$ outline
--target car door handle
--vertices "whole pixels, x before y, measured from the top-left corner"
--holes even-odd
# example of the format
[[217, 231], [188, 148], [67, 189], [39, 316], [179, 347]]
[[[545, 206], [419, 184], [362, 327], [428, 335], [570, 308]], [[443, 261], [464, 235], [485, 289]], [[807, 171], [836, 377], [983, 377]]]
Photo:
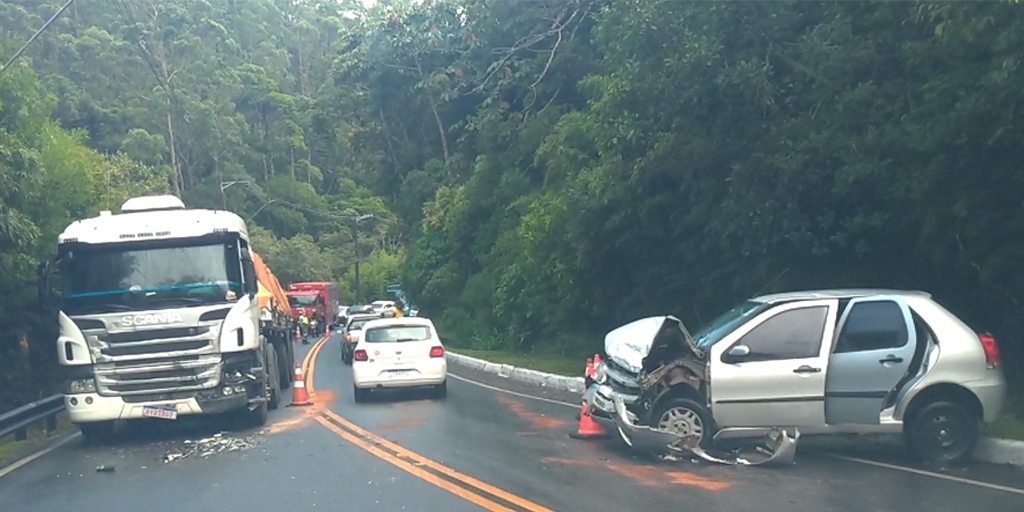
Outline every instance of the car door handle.
[[879, 364], [894, 363], [901, 363], [905, 360], [901, 357], [898, 357], [893, 355], [889, 355], [884, 358], [879, 360]]
[[793, 370], [793, 373], [801, 374], [808, 373], [819, 373], [822, 369], [813, 367], [806, 365], [805, 365]]

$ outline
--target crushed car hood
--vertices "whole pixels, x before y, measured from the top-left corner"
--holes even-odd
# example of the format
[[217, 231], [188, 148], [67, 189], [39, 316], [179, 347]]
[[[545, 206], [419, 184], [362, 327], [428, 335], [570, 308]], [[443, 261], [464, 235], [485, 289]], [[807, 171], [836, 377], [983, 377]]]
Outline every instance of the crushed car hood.
[[666, 324], [670, 322], [681, 331], [685, 340], [685, 347], [680, 348], [684, 353], [675, 354], [674, 357], [694, 357], [699, 360], [703, 360], [704, 352], [698, 348], [682, 321], [673, 316], [663, 315], [639, 319], [619, 327], [609, 332], [605, 337], [604, 343], [606, 356], [616, 363], [633, 372], [638, 374], [644, 369], [644, 360], [650, 355], [658, 336], [663, 330]]

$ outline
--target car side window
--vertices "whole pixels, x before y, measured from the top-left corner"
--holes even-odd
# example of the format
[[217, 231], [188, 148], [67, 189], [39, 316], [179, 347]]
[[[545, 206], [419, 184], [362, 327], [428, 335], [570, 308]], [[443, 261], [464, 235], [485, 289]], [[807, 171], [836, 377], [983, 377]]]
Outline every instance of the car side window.
[[789, 310], [779, 313], [765, 321], [743, 336], [735, 345], [746, 345], [750, 350], [749, 355], [743, 357], [743, 361], [767, 361], [808, 358], [819, 356], [828, 310], [828, 306], [814, 306]]
[[836, 343], [835, 353], [844, 353], [891, 349], [903, 347], [909, 340], [909, 333], [903, 311], [897, 303], [891, 300], [879, 300], [854, 303], [845, 320]]

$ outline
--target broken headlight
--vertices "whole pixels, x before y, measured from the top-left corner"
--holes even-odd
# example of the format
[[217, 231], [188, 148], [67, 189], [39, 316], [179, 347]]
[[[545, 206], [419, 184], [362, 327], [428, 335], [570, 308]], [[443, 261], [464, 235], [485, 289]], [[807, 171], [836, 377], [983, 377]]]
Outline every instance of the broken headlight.
[[604, 384], [607, 380], [607, 373], [606, 366], [604, 362], [600, 363], [595, 370], [594, 377], [594, 381], [599, 384]]

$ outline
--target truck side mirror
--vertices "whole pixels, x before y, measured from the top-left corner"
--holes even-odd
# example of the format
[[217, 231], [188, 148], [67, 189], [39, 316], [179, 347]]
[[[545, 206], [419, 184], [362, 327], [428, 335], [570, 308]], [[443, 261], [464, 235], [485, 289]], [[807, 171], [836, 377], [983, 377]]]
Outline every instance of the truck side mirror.
[[37, 299], [41, 308], [48, 309], [51, 305], [49, 271], [50, 261], [42, 261], [37, 268]]
[[242, 263], [243, 277], [245, 284], [246, 292], [250, 299], [254, 298], [258, 289], [256, 273], [253, 260], [250, 253], [247, 249], [242, 249]]

